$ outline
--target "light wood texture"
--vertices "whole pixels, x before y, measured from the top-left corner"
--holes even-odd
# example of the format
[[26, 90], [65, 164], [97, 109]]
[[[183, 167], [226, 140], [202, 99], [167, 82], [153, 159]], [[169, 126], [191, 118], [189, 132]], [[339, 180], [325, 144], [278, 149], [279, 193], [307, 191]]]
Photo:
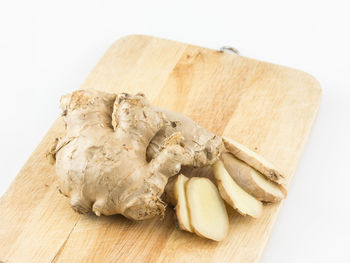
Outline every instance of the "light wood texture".
[[[231, 54], [151, 37], [133, 35], [121, 39], [114, 43], [88, 77], [80, 88], [91, 88], [112, 92], [144, 92], [153, 104], [186, 114], [214, 133], [232, 138], [253, 149], [280, 168], [286, 174], [288, 184], [295, 171], [318, 110], [321, 94], [319, 83], [308, 74], [292, 69]], [[54, 167], [45, 160], [45, 153], [53, 139], [63, 133], [63, 120], [58, 119], [29, 159], [0, 201], [0, 262], [144, 262], [259, 262], [283, 202], [264, 207], [263, 217], [256, 219], [245, 218], [230, 210], [230, 228], [228, 237], [219, 243], [203, 239], [175, 228], [173, 212], [169, 209], [163, 221], [158, 219], [135, 223], [120, 216], [98, 217], [91, 215], [78, 215], [70, 208], [68, 199], [59, 194], [56, 188]]]

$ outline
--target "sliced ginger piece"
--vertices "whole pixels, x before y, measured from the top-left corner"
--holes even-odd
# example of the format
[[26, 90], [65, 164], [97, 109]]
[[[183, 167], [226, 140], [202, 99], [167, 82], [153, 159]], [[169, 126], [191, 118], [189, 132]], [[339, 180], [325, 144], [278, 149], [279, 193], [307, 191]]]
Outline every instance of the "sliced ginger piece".
[[285, 196], [286, 191], [282, 186], [269, 180], [265, 177], [259, 172], [245, 163], [235, 157], [230, 153], [222, 153], [221, 158], [225, 168], [229, 174], [240, 187], [247, 192], [252, 195], [256, 198], [261, 201], [268, 202], [277, 202], [283, 199]]
[[223, 142], [226, 149], [230, 152], [236, 157], [249, 165], [264, 175], [269, 179], [279, 184], [284, 184], [285, 176], [270, 162], [263, 157], [259, 155], [245, 146], [241, 144], [234, 140], [224, 137], [223, 138]]
[[223, 199], [231, 206], [238, 211], [241, 215], [248, 215], [252, 217], [257, 218], [261, 216], [263, 204], [262, 203], [246, 192], [239, 186], [226, 170], [222, 161], [217, 161], [214, 166], [214, 175], [217, 181], [219, 191]]
[[223, 240], [227, 234], [229, 225], [228, 217], [225, 205], [215, 185], [207, 178], [194, 177], [189, 179], [185, 186], [187, 197], [187, 203], [189, 211], [191, 224], [194, 232], [198, 235], [212, 240], [219, 241]]
[[174, 184], [174, 196], [176, 201], [176, 205], [175, 209], [179, 226], [181, 229], [189, 232], [193, 232], [192, 225], [191, 227], [190, 221], [186, 195], [185, 186], [186, 183], [189, 179], [185, 176], [183, 174], [179, 174]]

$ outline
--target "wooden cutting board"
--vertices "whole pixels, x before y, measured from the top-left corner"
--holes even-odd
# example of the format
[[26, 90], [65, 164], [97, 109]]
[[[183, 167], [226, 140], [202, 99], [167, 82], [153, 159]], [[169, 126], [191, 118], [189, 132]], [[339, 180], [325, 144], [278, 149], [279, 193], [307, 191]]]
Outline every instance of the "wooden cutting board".
[[[133, 35], [122, 38], [112, 45], [82, 85], [84, 89], [97, 89], [110, 92], [144, 92], [153, 104], [188, 115], [200, 124], [216, 134], [233, 138], [258, 152], [284, 171], [290, 184], [316, 116], [321, 96], [320, 84], [311, 76], [300, 71], [231, 54], [171, 41], [145, 36]], [[52, 140], [63, 133], [63, 122], [59, 117], [0, 200], [0, 262], [12, 263], [23, 262], [199, 262], [256, 262], [260, 260], [278, 215], [282, 203], [265, 206], [263, 216], [258, 219], [251, 219], [230, 211], [230, 229], [227, 238], [221, 242], [210, 241], [176, 229], [173, 212], [169, 208], [163, 221], [156, 219], [143, 222], [132, 222], [118, 215], [109, 217], [77, 214], [70, 208], [68, 199], [58, 193], [54, 169], [45, 158], [45, 153]]]

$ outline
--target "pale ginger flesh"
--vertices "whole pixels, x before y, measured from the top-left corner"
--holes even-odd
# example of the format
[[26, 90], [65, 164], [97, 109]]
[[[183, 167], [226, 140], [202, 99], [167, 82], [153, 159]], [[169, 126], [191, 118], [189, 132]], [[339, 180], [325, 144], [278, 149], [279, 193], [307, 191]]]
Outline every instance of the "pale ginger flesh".
[[280, 185], [269, 180], [265, 177], [259, 172], [245, 163], [235, 157], [231, 153], [227, 153], [227, 152], [222, 154], [220, 158], [222, 161], [227, 171], [237, 184], [244, 190], [256, 198], [261, 201], [268, 202], [277, 202], [281, 200], [285, 197], [285, 192], [284, 188]]
[[61, 103], [66, 129], [66, 136], [58, 141], [50, 153], [56, 157], [56, 170], [60, 192], [69, 197], [73, 209], [81, 213], [86, 213], [92, 210], [96, 215], [106, 215], [121, 214], [131, 219], [140, 220], [151, 218], [163, 214], [166, 206], [160, 197], [169, 178], [180, 171], [184, 149], [180, 146], [181, 134], [175, 133], [167, 139], [158, 155], [148, 163], [146, 159], [146, 150], [151, 140], [168, 122], [163, 113], [154, 110], [142, 94], [132, 95], [123, 93], [118, 95], [91, 90], [80, 90], [61, 98]]
[[234, 140], [229, 138], [223, 137], [223, 142], [225, 147], [227, 151], [231, 153], [236, 157], [255, 169], [272, 181], [273, 181], [279, 184], [285, 184], [285, 177], [282, 172], [278, 169], [270, 162], [250, 149]]
[[212, 240], [219, 241], [223, 240], [227, 234], [229, 225], [228, 217], [225, 205], [219, 194], [215, 185], [207, 178], [193, 177], [186, 184], [187, 203], [190, 216], [190, 221], [194, 232], [198, 235]]
[[217, 181], [218, 188], [221, 196], [231, 207], [237, 210], [240, 214], [244, 215], [248, 215], [252, 217], [257, 218], [262, 214], [262, 210], [263, 206], [262, 203], [246, 192], [236, 183], [226, 170], [222, 162], [223, 161], [217, 161], [214, 166], [214, 175]]
[[192, 226], [191, 226], [188, 208], [187, 201], [187, 197], [185, 189], [185, 186], [189, 179], [185, 176], [181, 174], [179, 174], [174, 184], [174, 189], [173, 187], [176, 204], [175, 209], [179, 227], [183, 230], [190, 232], [193, 232]]

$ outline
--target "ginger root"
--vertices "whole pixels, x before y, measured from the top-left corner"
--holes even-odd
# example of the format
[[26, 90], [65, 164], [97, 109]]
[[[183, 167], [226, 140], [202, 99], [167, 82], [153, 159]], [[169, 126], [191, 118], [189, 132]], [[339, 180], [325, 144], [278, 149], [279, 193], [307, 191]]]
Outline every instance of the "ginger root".
[[[273, 202], [281, 200], [285, 195], [284, 188], [270, 181], [282, 184], [284, 177], [272, 164], [246, 147], [232, 140], [219, 137], [203, 128], [184, 115], [151, 106], [143, 94], [130, 95], [126, 93], [114, 94], [91, 90], [79, 90], [61, 98], [61, 106], [67, 134], [62, 138], [56, 140], [50, 151], [49, 159], [55, 163], [60, 192], [70, 198], [71, 207], [80, 214], [93, 211], [97, 216], [119, 214], [134, 220], [142, 220], [165, 214], [166, 203], [160, 199], [166, 187], [167, 198], [174, 204], [180, 228], [206, 238], [219, 241], [225, 237], [228, 231], [228, 217], [223, 199], [241, 214], [259, 218], [262, 210], [262, 204], [259, 200]], [[170, 178], [181, 171], [190, 173], [190, 179], [181, 174], [177, 177]], [[194, 175], [210, 177], [206, 178], [193, 177]], [[220, 191], [214, 185], [215, 180]], [[167, 185], [169, 177], [171, 182]]]
[[162, 150], [165, 140], [173, 134], [178, 132], [182, 134], [184, 138], [183, 143], [185, 152], [183, 165], [196, 168], [212, 165], [217, 161], [219, 156], [224, 149], [224, 146], [221, 137], [215, 135], [194, 122], [193, 120], [181, 114], [155, 107], [154, 108], [155, 110], [163, 113], [171, 123], [171, 125], [164, 126], [156, 135], [150, 143], [147, 150], [147, 157], [151, 159], [155, 158]]
[[159, 154], [149, 162], [146, 161], [146, 149], [155, 134], [169, 123], [163, 113], [154, 110], [142, 94], [132, 95], [124, 93], [116, 95], [92, 90], [79, 90], [70, 95], [62, 96], [61, 105], [66, 126], [66, 136], [58, 140], [51, 151], [51, 155], [56, 158], [56, 169], [60, 191], [70, 198], [72, 208], [81, 213], [86, 213], [92, 210], [96, 215], [106, 215], [121, 214], [131, 219], [141, 220], [164, 214], [166, 204], [160, 199], [168, 178], [180, 172], [184, 148], [179, 144], [183, 137], [178, 133], [174, 133], [166, 139]]

